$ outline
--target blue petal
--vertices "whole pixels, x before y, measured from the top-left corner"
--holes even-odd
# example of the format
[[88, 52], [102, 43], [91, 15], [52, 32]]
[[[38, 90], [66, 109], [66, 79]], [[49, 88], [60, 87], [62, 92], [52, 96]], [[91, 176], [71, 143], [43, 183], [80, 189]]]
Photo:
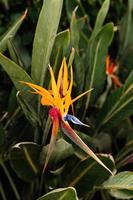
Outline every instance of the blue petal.
[[64, 117], [65, 122], [66, 121], [69, 121], [75, 124], [89, 127], [89, 125], [82, 123], [79, 119], [72, 115], [68, 114]]

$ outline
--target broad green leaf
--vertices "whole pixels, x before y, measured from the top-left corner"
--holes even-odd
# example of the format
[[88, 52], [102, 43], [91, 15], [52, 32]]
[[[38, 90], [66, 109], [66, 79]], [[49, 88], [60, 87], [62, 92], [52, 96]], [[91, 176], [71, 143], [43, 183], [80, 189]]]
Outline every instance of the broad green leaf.
[[[93, 190], [95, 186], [99, 186], [101, 184], [109, 177], [109, 173], [95, 161], [91, 158], [87, 158], [87, 159], [80, 162], [75, 166], [67, 176], [67, 184], [70, 186], [75, 187], [78, 193], [81, 196], [86, 194], [92, 190]], [[99, 159], [107, 165], [112, 171], [114, 167], [114, 162], [111, 156], [107, 155], [98, 155]], [[67, 172], [66, 173], [67, 175]]]
[[56, 189], [52, 191], [37, 199], [38, 200], [78, 200], [77, 193], [76, 195], [76, 190], [72, 187], [68, 187], [66, 188], [62, 188]]
[[[62, 161], [71, 156], [74, 152], [74, 150], [71, 144], [67, 143], [64, 139], [59, 139], [56, 143], [52, 154], [48, 165], [54, 166], [53, 165], [58, 163]], [[41, 157], [40, 159], [41, 164], [45, 164], [44, 163], [46, 156], [48, 145], [46, 146], [44, 146], [41, 153]]]
[[10, 38], [14, 37], [14, 36], [20, 27], [22, 23], [26, 16], [27, 12], [27, 9], [22, 16], [21, 16], [19, 20], [17, 20], [17, 22], [9, 29], [7, 33], [5, 33], [1, 39], [0, 44], [0, 52], [4, 52], [6, 50], [8, 41]]
[[40, 171], [39, 160], [40, 150], [40, 146], [35, 143], [29, 142], [22, 142], [13, 146], [10, 152], [10, 162], [12, 167], [16, 173], [18, 177], [26, 181], [31, 182], [31, 180], [35, 179], [37, 175], [38, 175]]
[[81, 31], [79, 25], [79, 20], [80, 22], [81, 24], [80, 25], [84, 23], [84, 20], [81, 22], [80, 18], [78, 19], [76, 15], [77, 13], [78, 8], [76, 7], [73, 12], [72, 14], [70, 26], [71, 40], [71, 45], [75, 50], [74, 67], [74, 71], [75, 71], [74, 75], [74, 79], [76, 83], [79, 83], [75, 86], [77, 86], [77, 91], [80, 92], [82, 91], [84, 83], [85, 74], [85, 70], [82, 59], [79, 53], [79, 49], [80, 33]]
[[117, 199], [125, 199], [123, 200], [128, 199], [133, 199], [133, 191], [129, 190], [123, 190], [125, 189], [122, 190], [118, 189], [120, 190], [116, 190], [114, 189], [110, 191], [111, 196], [115, 197]]
[[8, 45], [8, 49], [10, 54], [10, 56], [12, 60], [13, 61], [19, 65], [22, 66], [24, 65], [21, 60], [20, 55], [18, 52], [18, 51], [14, 43], [15, 40], [9, 39], [7, 45]]
[[130, 72], [133, 68], [133, 61], [132, 57], [133, 53], [133, 39], [132, 35], [133, 31], [133, 14], [132, 16], [133, 8], [133, 2], [132, 0], [128, 0], [126, 12], [122, 18], [119, 24], [119, 30], [118, 28], [119, 38], [119, 48], [118, 53], [119, 65], [120, 67], [124, 66], [124, 68], [122, 68], [121, 78], [125, 80], [125, 79], [129, 74]]
[[86, 110], [91, 101], [94, 103], [98, 96], [101, 92], [103, 88], [103, 86], [105, 82], [106, 77], [105, 70], [105, 61], [107, 53], [108, 48], [112, 40], [114, 32], [113, 31], [113, 25], [112, 23], [108, 23], [100, 30], [96, 36], [91, 42], [89, 48], [88, 63], [89, 61], [89, 71], [86, 76], [87, 81], [86, 84], [86, 89], [94, 88], [94, 91], [89, 93], [88, 96], [86, 104]]
[[97, 33], [101, 28], [103, 24], [109, 9], [110, 1], [111, 0], [105, 0], [101, 8], [98, 13], [95, 24], [91, 37], [91, 39], [95, 37]]
[[19, 83], [19, 81], [32, 82], [33, 82], [29, 75], [22, 68], [14, 62], [12, 61], [8, 58], [2, 54], [0, 52], [0, 63], [6, 72], [7, 73], [14, 84], [17, 90], [26, 90], [24, 89], [28, 88], [23, 85]]
[[53, 47], [51, 56], [50, 61], [51, 66], [56, 70], [54, 71], [58, 71], [57, 69], [58, 65], [60, 67], [62, 60], [63, 57], [66, 56], [69, 51], [70, 41], [70, 32], [67, 28], [67, 30], [61, 32], [56, 35], [55, 42]]
[[120, 88], [114, 91], [107, 99], [101, 111], [98, 116], [98, 119], [99, 127], [106, 125], [109, 127], [113, 127], [113, 126], [117, 125], [117, 123], [130, 116], [133, 112], [133, 75], [133, 71], [132, 71], [126, 81], [124, 85]]
[[79, 51], [79, 40], [80, 38], [78, 25], [77, 20], [78, 22], [76, 15], [77, 7], [76, 7], [73, 12], [72, 14], [70, 28], [71, 35], [71, 39], [72, 47], [74, 47], [77, 52]]
[[106, 189], [117, 189], [132, 190], [133, 192], [133, 172], [129, 171], [123, 171], [125, 172], [121, 172], [117, 174], [114, 176], [110, 177], [110, 179], [109, 179], [105, 182], [103, 184], [103, 188]]
[[42, 86], [44, 82], [44, 80], [46, 76], [47, 71], [50, 57], [54, 43], [55, 38], [59, 23], [62, 8], [63, 0], [45, 0], [39, 17], [35, 34], [33, 46], [32, 61], [31, 75], [34, 81], [38, 84]]
[[130, 48], [128, 47], [133, 45], [132, 31], [133, 33], [133, 18], [132, 14], [133, 8], [133, 2], [132, 0], [128, 0], [128, 5], [126, 14], [125, 14], [120, 23], [119, 29], [120, 41], [119, 54], [121, 54], [121, 57], [124, 53], [124, 52], [126, 53], [127, 48]]

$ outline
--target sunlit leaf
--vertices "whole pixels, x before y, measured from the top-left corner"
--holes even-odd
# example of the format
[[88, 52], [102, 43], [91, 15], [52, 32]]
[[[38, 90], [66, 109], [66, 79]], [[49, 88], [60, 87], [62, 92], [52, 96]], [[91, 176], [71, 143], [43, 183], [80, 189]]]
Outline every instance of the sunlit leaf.
[[66, 188], [62, 188], [56, 189], [52, 191], [37, 199], [38, 200], [69, 200], [67, 199], [72, 200], [78, 200], [77, 193], [76, 195], [76, 190], [74, 188], [70, 187]]
[[117, 174], [114, 176], [110, 177], [110, 179], [105, 182], [104, 181], [103, 188], [106, 189], [122, 189], [133, 190], [133, 172], [127, 171], [123, 171], [125, 172], [121, 172]]
[[91, 39], [96, 36], [97, 33], [101, 28], [104, 22], [109, 9], [110, 1], [111, 0], [105, 0], [102, 5], [98, 13], [95, 24], [92, 34], [90, 39]]
[[45, 0], [39, 17], [35, 34], [33, 46], [32, 61], [31, 75], [34, 81], [40, 85], [42, 86], [44, 82], [44, 80], [46, 76], [47, 71], [50, 57], [52, 50], [52, 49], [56, 35], [61, 14], [63, 0]]
[[115, 197], [117, 199], [125, 199], [123, 200], [128, 199], [132, 199], [133, 197], [133, 191], [129, 190], [124, 190], [126, 189], [120, 190], [122, 189], [116, 190], [114, 189], [110, 191], [111, 196]]

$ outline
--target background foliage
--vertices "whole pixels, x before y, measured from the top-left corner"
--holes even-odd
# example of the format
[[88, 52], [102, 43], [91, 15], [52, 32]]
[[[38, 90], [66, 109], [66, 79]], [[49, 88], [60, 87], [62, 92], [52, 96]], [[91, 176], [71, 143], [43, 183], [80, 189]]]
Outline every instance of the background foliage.
[[[116, 0], [100, 0], [96, 1], [88, 0], [45, 0], [44, 3], [40, 0], [15, 1], [5, 0], [0, 0], [1, 11], [0, 16], [0, 116], [0, 198], [4, 200], [9, 199], [33, 199], [44, 200], [51, 199], [76, 200], [81, 199], [85, 200], [98, 199], [133, 199], [133, 127], [132, 123], [133, 105], [133, 61], [132, 57], [133, 49], [133, 41], [132, 37], [133, 25], [133, 1]], [[113, 171], [115, 175], [110, 177], [107, 171], [103, 168], [91, 158], [86, 158], [85, 154], [61, 133], [60, 133], [46, 173], [42, 175], [42, 170], [49, 142], [50, 128], [50, 120], [48, 116], [48, 110], [40, 105], [38, 99], [33, 95], [28, 93], [29, 88], [25, 87], [18, 82], [21, 80], [35, 83], [48, 88], [50, 78], [48, 70], [49, 62], [57, 75], [62, 60], [65, 55], [69, 66], [73, 64], [74, 74], [74, 82], [73, 97], [90, 88], [94, 88], [94, 90], [74, 105], [75, 109], [75, 115], [84, 122], [90, 124], [90, 128], [81, 128], [73, 127], [86, 144], [97, 153], [100, 159]], [[109, 53], [111, 59], [117, 66], [117, 75], [122, 83], [121, 87], [117, 88], [106, 73], [106, 58]]]

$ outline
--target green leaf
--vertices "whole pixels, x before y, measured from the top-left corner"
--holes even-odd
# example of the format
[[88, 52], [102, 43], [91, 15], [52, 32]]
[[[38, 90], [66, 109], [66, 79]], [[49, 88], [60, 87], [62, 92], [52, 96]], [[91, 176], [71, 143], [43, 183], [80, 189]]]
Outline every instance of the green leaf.
[[72, 14], [70, 28], [71, 34], [71, 38], [72, 48], [73, 46], [78, 53], [79, 50], [79, 40], [80, 38], [78, 25], [77, 20], [78, 22], [76, 15], [77, 7], [76, 7], [73, 12]]
[[128, 5], [126, 14], [125, 14], [120, 23], [119, 30], [120, 39], [119, 54], [123, 55], [125, 51], [126, 54], [127, 47], [128, 48], [130, 48], [128, 47], [133, 45], [132, 31], [133, 33], [133, 18], [132, 14], [133, 8], [133, 2], [132, 0], [128, 0]]
[[[72, 14], [70, 27], [71, 39], [71, 45], [75, 50], [74, 66], [75, 66], [74, 70], [75, 72], [74, 79], [77, 84], [78, 92], [81, 92], [83, 87], [85, 75], [85, 71], [82, 59], [79, 53], [79, 48], [80, 34], [79, 23], [78, 25], [79, 20], [76, 15], [77, 11], [77, 7], [76, 7], [73, 12]], [[83, 20], [82, 23], [84, 22]]]
[[43, 85], [47, 70], [50, 57], [54, 43], [54, 42], [56, 35], [61, 14], [63, 0], [45, 0], [39, 17], [35, 34], [33, 46], [32, 62], [31, 75], [34, 81], [38, 84], [42, 86]]
[[111, 196], [112, 196], [118, 199], [133, 199], [133, 191], [129, 190], [116, 190], [114, 189], [110, 191]]
[[133, 2], [132, 0], [128, 0], [127, 7], [126, 11], [119, 24], [118, 32], [119, 34], [119, 48], [118, 53], [119, 65], [120, 67], [124, 66], [124, 68], [122, 68], [121, 78], [124, 80], [129, 74], [132, 69], [133, 63], [132, 54], [133, 56], [133, 39], [132, 35], [133, 31], [133, 14], [132, 16], [133, 8]]
[[14, 62], [12, 61], [8, 58], [2, 54], [0, 52], [0, 63], [6, 72], [9, 76], [15, 86], [17, 90], [24, 90], [28, 88], [22, 84], [19, 83], [19, 81], [33, 82], [29, 75], [18, 65]]
[[39, 163], [40, 147], [40, 146], [35, 143], [29, 142], [22, 142], [13, 146], [10, 152], [10, 162], [12, 167], [18, 176], [20, 178], [26, 181], [31, 182], [31, 180], [34, 180], [39, 173], [40, 169]]
[[[119, 152], [115, 158], [116, 164], [118, 169], [119, 168], [121, 168], [119, 167], [129, 164], [127, 163], [132, 163], [133, 161], [132, 162], [133, 158], [133, 152], [132, 154], [133, 150], [133, 133], [132, 135], [133, 131], [133, 127], [132, 129], [128, 129], [128, 128], [124, 131], [126, 131], [126, 136], [128, 131], [128, 136], [129, 136], [128, 140], [125, 145]], [[125, 121], [124, 122], [125, 124]]]
[[76, 190], [74, 188], [70, 187], [66, 188], [62, 188], [56, 189], [52, 191], [37, 199], [38, 200], [78, 200], [77, 193], [76, 195]]
[[112, 23], [108, 23], [100, 30], [96, 36], [91, 42], [89, 48], [88, 63], [89, 61], [89, 72], [88, 72], [86, 77], [87, 81], [86, 85], [86, 89], [94, 88], [94, 91], [89, 93], [88, 96], [86, 104], [86, 110], [90, 103], [95, 101], [101, 92], [103, 88], [104, 83], [106, 78], [105, 69], [105, 61], [108, 48], [112, 40], [114, 32], [113, 31], [113, 25]]
[[90, 39], [94, 38], [99, 30], [100, 30], [103, 24], [109, 9], [110, 1], [111, 0], [105, 0], [103, 4], [98, 13], [95, 24], [92, 34]]
[[119, 122], [128, 117], [133, 113], [133, 76], [133, 71], [132, 71], [126, 81], [124, 85], [120, 88], [114, 91], [107, 99], [101, 111], [98, 116], [98, 121], [99, 127], [105, 125], [109, 127], [112, 127], [118, 124], [118, 122]]
[[[53, 165], [58, 163], [62, 161], [71, 156], [74, 152], [74, 150], [71, 144], [67, 143], [64, 139], [59, 139], [56, 143], [52, 154], [48, 165], [54, 166]], [[44, 146], [41, 153], [41, 157], [40, 160], [41, 164], [45, 164], [44, 163], [46, 157], [48, 146], [49, 145], [45, 146]]]
[[78, 0], [71, 0], [73, 1], [67, 0], [65, 0], [65, 4], [67, 16], [70, 21], [71, 19], [73, 10], [78, 6], [78, 16], [80, 16], [80, 17], [86, 14], [84, 9], [82, 5], [80, 0], [76, 1]]
[[[68, 175], [67, 178], [67, 182], [69, 186], [75, 187], [77, 191], [80, 196], [87, 194], [89, 192], [94, 189], [94, 187], [99, 185], [103, 183], [109, 176], [109, 173], [101, 166], [95, 161], [91, 158], [90, 157], [78, 163], [71, 171]], [[98, 155], [99, 159], [102, 160], [103, 164], [104, 162], [106, 166], [112, 170], [113, 170], [114, 166], [114, 162], [112, 157], [108, 155]]]
[[20, 106], [22, 109], [26, 117], [32, 125], [33, 126], [35, 126], [40, 125], [41, 127], [41, 121], [38, 115], [34, 109], [31, 105], [31, 102], [28, 102], [24, 97], [23, 93], [17, 93], [17, 99], [20, 105]]
[[61, 32], [56, 35], [55, 42], [53, 47], [51, 56], [50, 60], [51, 66], [56, 70], [54, 71], [58, 71], [57, 68], [57, 67], [61, 65], [62, 59], [65, 55], [66, 56], [69, 50], [70, 42], [70, 32], [67, 28], [67, 30]]
[[20, 27], [22, 23], [26, 16], [27, 12], [27, 9], [18, 21], [17, 19], [17, 22], [10, 28], [6, 34], [4, 34], [0, 42], [0, 52], [4, 52], [6, 50], [8, 41], [10, 38], [14, 37], [14, 36]]
[[133, 172], [127, 171], [123, 171], [125, 172], [121, 172], [117, 174], [114, 176], [110, 177], [110, 179], [103, 183], [103, 188], [106, 189], [124, 189], [133, 190]]

